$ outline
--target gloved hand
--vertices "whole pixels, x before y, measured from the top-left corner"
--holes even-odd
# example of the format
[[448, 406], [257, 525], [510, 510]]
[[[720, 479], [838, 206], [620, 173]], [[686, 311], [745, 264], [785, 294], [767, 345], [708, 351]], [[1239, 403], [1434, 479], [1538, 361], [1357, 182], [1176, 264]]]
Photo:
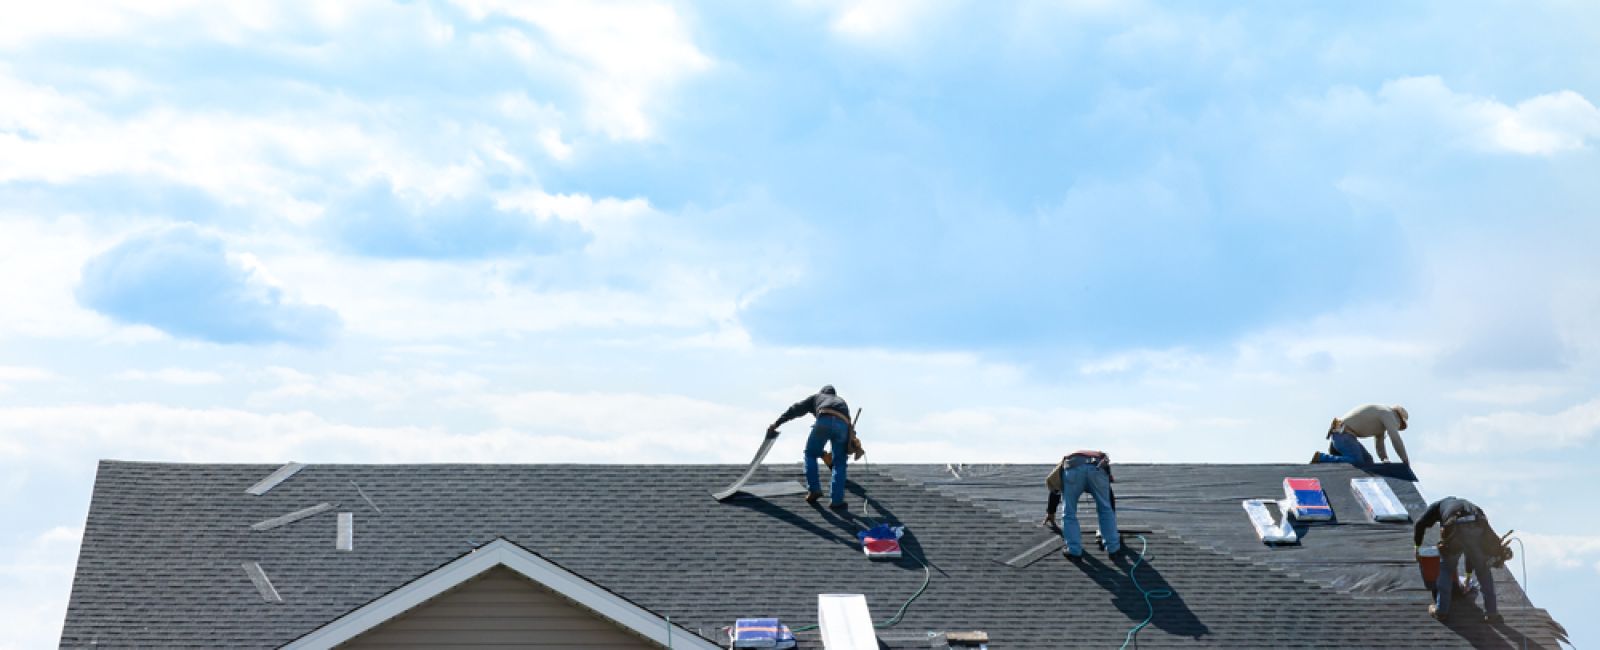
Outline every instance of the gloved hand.
[[1053, 514], [1046, 514], [1039, 523], [1039, 527], [1051, 528], [1055, 528], [1057, 525]]
[[852, 435], [849, 442], [849, 449], [852, 455], [852, 460], [860, 460], [865, 453], [864, 448], [861, 444], [858, 438]]
[[766, 437], [768, 439], [777, 437], [779, 434], [778, 430], [778, 426], [775, 422], [774, 424], [770, 425], [766, 431]]

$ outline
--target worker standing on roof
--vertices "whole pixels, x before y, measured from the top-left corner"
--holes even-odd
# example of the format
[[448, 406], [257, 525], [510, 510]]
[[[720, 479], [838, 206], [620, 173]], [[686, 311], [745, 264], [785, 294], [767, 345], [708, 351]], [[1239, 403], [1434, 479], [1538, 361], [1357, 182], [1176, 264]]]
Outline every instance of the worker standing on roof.
[[[830, 509], [845, 510], [846, 467], [854, 432], [847, 403], [837, 395], [833, 385], [825, 385], [819, 392], [792, 405], [767, 429], [767, 436], [772, 437], [778, 435], [777, 429], [784, 423], [809, 413], [816, 417], [804, 451], [805, 474], [807, 490], [806, 501], [813, 504], [822, 496], [817, 464], [825, 445], [830, 445], [833, 459], [830, 487]], [[855, 456], [858, 460], [863, 453], [856, 444]]]
[[1380, 461], [1385, 462], [1389, 459], [1386, 442], [1391, 439], [1403, 465], [1410, 462], [1399, 432], [1407, 429], [1408, 413], [1404, 407], [1398, 405], [1390, 406], [1369, 404], [1355, 407], [1341, 418], [1334, 418], [1327, 436], [1330, 441], [1330, 453], [1315, 452], [1310, 463], [1333, 463], [1372, 464], [1372, 458], [1358, 438], [1375, 438], [1377, 451]]
[[1083, 554], [1080, 526], [1077, 515], [1077, 506], [1083, 493], [1089, 492], [1095, 503], [1101, 537], [1107, 552], [1114, 555], [1121, 550], [1121, 542], [1117, 527], [1114, 497], [1110, 483], [1114, 481], [1108, 454], [1095, 450], [1079, 450], [1065, 457], [1047, 476], [1046, 483], [1050, 490], [1044, 524], [1051, 525], [1058, 502], [1063, 501], [1061, 532], [1066, 545], [1065, 554], [1069, 559], [1080, 559]]
[[1469, 573], [1476, 575], [1484, 601], [1485, 622], [1495, 623], [1501, 620], [1497, 607], [1492, 567], [1497, 561], [1502, 565], [1510, 549], [1502, 547], [1483, 510], [1468, 500], [1451, 496], [1432, 503], [1414, 527], [1414, 544], [1419, 550], [1428, 528], [1436, 524], [1441, 526], [1439, 547], [1440, 569], [1436, 582], [1436, 601], [1428, 607], [1429, 615], [1438, 620], [1444, 620], [1448, 616], [1460, 561], [1463, 556]]

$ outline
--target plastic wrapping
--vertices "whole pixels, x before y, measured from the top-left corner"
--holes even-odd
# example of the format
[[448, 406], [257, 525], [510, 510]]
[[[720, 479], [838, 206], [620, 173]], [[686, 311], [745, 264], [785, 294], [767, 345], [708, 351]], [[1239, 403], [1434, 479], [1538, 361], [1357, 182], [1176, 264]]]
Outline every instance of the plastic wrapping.
[[1378, 522], [1401, 522], [1410, 521], [1410, 516], [1404, 506], [1384, 479], [1373, 477], [1353, 478], [1350, 482], [1353, 494], [1371, 520]]
[[1272, 510], [1276, 504], [1268, 500], [1256, 499], [1242, 500], [1242, 504], [1252, 525], [1262, 542], [1270, 544], [1292, 544], [1298, 542], [1298, 535], [1285, 517], [1275, 517]]
[[1284, 478], [1283, 483], [1286, 509], [1289, 515], [1300, 521], [1327, 521], [1333, 519], [1333, 510], [1319, 480], [1314, 478]]

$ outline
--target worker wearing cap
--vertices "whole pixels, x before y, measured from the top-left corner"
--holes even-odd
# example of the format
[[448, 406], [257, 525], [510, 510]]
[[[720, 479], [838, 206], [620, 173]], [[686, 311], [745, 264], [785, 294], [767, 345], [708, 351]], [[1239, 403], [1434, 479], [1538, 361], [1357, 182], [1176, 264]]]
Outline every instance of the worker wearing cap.
[[1064, 553], [1070, 559], [1082, 558], [1083, 552], [1080, 527], [1077, 515], [1077, 505], [1084, 491], [1090, 493], [1095, 503], [1101, 537], [1108, 553], [1115, 554], [1121, 550], [1121, 542], [1117, 527], [1114, 496], [1110, 483], [1114, 480], [1108, 455], [1098, 450], [1079, 450], [1067, 456], [1047, 475], [1046, 484], [1050, 491], [1044, 524], [1051, 524], [1058, 503], [1063, 501], [1061, 531], [1066, 547]]
[[1315, 452], [1311, 463], [1333, 463], [1372, 464], [1372, 458], [1358, 439], [1363, 438], [1374, 438], [1378, 456], [1381, 462], [1388, 462], [1389, 457], [1386, 442], [1392, 441], [1402, 463], [1409, 464], [1409, 459], [1399, 432], [1407, 429], [1408, 413], [1404, 407], [1398, 405], [1390, 406], [1368, 404], [1354, 408], [1342, 417], [1333, 419], [1327, 436], [1330, 441], [1330, 453]]
[[[845, 497], [847, 459], [849, 455], [852, 426], [847, 403], [837, 395], [833, 385], [825, 385], [819, 392], [792, 405], [766, 430], [769, 437], [778, 436], [778, 426], [808, 413], [816, 417], [804, 451], [805, 474], [807, 489], [806, 502], [815, 503], [821, 496], [817, 462], [826, 445], [831, 445], [833, 461], [829, 496], [831, 509], [842, 510], [847, 508]], [[858, 446], [856, 457], [861, 455]]]
[[1419, 550], [1427, 529], [1436, 524], [1441, 526], [1439, 547], [1440, 569], [1436, 582], [1436, 601], [1428, 607], [1429, 615], [1438, 620], [1443, 620], [1448, 616], [1460, 561], [1463, 557], [1469, 573], [1476, 575], [1484, 601], [1485, 622], [1499, 622], [1492, 567], [1501, 548], [1483, 510], [1468, 500], [1451, 496], [1432, 503], [1414, 526], [1414, 544]]

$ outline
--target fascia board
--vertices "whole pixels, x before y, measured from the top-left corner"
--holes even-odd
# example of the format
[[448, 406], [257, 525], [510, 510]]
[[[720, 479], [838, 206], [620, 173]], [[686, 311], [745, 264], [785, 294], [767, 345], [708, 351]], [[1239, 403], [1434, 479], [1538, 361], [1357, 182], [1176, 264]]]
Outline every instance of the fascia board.
[[[540, 584], [586, 608], [664, 647], [668, 644], [667, 623], [663, 618], [608, 591], [581, 577], [503, 539], [497, 540], [447, 564], [283, 646], [285, 650], [319, 650], [332, 648], [382, 624], [497, 566], [504, 566]], [[720, 650], [718, 646], [679, 626], [675, 626], [671, 641], [673, 648], [690, 648], [696, 650]]]

